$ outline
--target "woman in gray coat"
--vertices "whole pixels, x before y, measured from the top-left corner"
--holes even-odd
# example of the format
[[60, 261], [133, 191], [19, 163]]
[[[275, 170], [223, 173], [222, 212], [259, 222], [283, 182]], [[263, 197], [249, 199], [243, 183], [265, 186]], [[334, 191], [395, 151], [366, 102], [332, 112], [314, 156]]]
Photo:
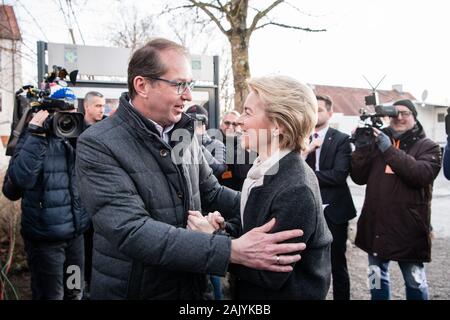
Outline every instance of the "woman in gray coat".
[[[331, 273], [330, 256], [330, 246], [332, 238], [324, 219], [320, 193], [315, 175], [301, 157], [300, 153], [306, 146], [306, 141], [314, 127], [317, 120], [317, 101], [311, 89], [291, 78], [282, 76], [248, 79], [250, 92], [244, 105], [244, 113], [240, 119], [243, 132], [243, 146], [259, 154], [248, 174], [243, 187], [241, 198], [241, 218], [237, 225], [227, 221], [226, 230], [233, 236], [238, 236], [275, 218], [273, 232], [295, 228], [301, 228], [304, 232], [303, 236], [293, 241], [306, 243], [306, 249], [302, 255], [302, 259], [293, 266], [293, 271], [289, 273], [266, 272], [235, 265], [230, 265], [230, 270], [236, 277], [236, 299], [324, 299], [329, 289]], [[207, 219], [196, 212], [191, 212], [187, 223], [190, 228], [207, 232], [217, 232], [216, 228], [221, 220], [218, 213], [210, 214]], [[280, 257], [273, 256], [280, 263]]]

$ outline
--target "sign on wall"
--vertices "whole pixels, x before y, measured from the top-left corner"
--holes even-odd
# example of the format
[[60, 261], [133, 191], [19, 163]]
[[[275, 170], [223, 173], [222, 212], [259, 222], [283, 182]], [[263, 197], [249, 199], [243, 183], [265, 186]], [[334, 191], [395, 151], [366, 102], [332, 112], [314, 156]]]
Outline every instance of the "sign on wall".
[[[69, 44], [47, 43], [48, 59], [48, 65], [50, 69], [54, 65], [63, 67], [67, 70], [79, 70], [79, 74], [83, 75], [100, 76], [122, 77], [126, 78], [128, 63], [131, 53], [131, 49], [127, 48], [102, 47], [96, 46], [83, 46]], [[214, 82], [214, 67], [213, 56], [199, 55], [192, 55], [191, 59], [193, 78], [198, 81], [207, 82]]]

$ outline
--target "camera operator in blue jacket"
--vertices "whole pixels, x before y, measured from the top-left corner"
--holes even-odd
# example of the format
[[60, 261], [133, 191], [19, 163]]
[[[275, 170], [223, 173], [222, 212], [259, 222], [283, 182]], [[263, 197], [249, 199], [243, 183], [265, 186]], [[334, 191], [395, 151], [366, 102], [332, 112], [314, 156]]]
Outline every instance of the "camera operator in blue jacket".
[[[24, 240], [27, 259], [31, 274], [32, 299], [42, 300], [80, 299], [82, 294], [84, 254], [83, 232], [87, 229], [89, 219], [80, 202], [74, 168], [75, 164], [75, 152], [74, 141], [56, 136], [52, 129], [52, 115], [46, 110], [41, 109], [32, 117], [26, 130], [22, 133], [9, 166], [8, 171], [11, 186], [22, 190], [22, 227], [21, 232]], [[76, 97], [69, 88], [60, 88], [50, 97], [63, 99], [75, 108]]]

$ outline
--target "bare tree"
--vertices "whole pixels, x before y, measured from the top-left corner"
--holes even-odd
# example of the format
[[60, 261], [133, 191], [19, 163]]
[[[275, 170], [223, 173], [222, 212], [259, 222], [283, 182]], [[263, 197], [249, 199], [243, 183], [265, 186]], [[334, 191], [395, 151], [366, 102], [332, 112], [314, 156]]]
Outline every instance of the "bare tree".
[[134, 6], [130, 8], [123, 7], [120, 16], [121, 22], [119, 26], [117, 26], [117, 21], [111, 28], [111, 33], [110, 40], [112, 45], [120, 47], [131, 48], [133, 51], [137, 48], [143, 45], [153, 36], [159, 32], [155, 22], [155, 17], [152, 15], [148, 15], [140, 17], [138, 9]]
[[233, 99], [232, 79], [229, 46], [220, 38], [220, 34], [215, 26], [209, 22], [211, 21], [197, 10], [190, 10], [181, 15], [172, 15], [169, 19], [167, 25], [171, 33], [177, 41], [190, 50], [190, 52], [198, 54], [217, 54], [219, 51], [220, 63], [220, 72], [219, 88], [222, 110], [231, 110], [235, 108], [231, 106]]
[[[283, 0], [277, 0], [270, 3], [267, 7], [263, 8], [254, 7], [250, 6], [250, 0], [211, 0], [207, 1], [185, 0], [185, 4], [177, 7], [167, 7], [163, 12], [172, 12], [181, 9], [200, 11], [212, 22], [218, 27], [218, 28], [227, 38], [231, 47], [232, 66], [234, 82], [234, 97], [235, 109], [241, 112], [244, 100], [248, 92], [245, 80], [250, 77], [249, 58], [248, 51], [250, 39], [254, 31], [269, 26], [274, 26], [310, 32], [314, 32], [325, 31], [325, 29], [314, 29], [282, 23], [270, 18], [269, 15], [275, 8], [282, 4], [289, 4]], [[250, 13], [252, 17], [249, 17], [249, 9], [251, 9]], [[257, 1], [252, 1], [256, 5]]]
[[212, 25], [211, 25], [209, 20], [198, 16], [195, 12], [187, 12], [187, 14], [171, 16], [167, 24], [168, 28], [178, 42], [180, 43], [191, 51], [200, 54], [207, 54], [211, 43], [216, 35], [216, 28]]

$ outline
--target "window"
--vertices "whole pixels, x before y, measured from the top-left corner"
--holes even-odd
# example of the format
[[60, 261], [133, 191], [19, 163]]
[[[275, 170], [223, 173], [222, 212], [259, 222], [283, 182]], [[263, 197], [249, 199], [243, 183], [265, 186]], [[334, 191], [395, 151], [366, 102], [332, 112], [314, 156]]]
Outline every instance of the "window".
[[438, 123], [441, 123], [445, 122], [445, 113], [438, 113], [437, 115], [437, 119]]

